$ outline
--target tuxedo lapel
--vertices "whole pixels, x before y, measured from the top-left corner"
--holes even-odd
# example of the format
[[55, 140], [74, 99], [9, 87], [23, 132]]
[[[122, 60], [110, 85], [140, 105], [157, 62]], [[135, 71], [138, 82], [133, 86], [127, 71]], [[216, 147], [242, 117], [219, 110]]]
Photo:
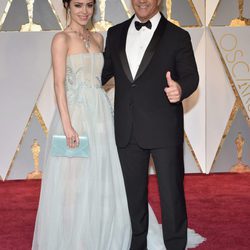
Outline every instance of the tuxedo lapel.
[[150, 62], [158, 47], [157, 45], [158, 45], [165, 30], [166, 21], [164, 17], [163, 18], [163, 14], [158, 25], [150, 42], [145, 52], [143, 57], [136, 75], [134, 80], [138, 79], [145, 70], [148, 65]]
[[121, 33], [120, 46], [120, 58], [122, 65], [124, 71], [126, 75], [130, 82], [133, 82], [133, 78], [131, 73], [128, 61], [126, 53], [126, 41], [128, 30], [129, 27], [132, 20], [134, 16], [127, 22], [126, 22]]

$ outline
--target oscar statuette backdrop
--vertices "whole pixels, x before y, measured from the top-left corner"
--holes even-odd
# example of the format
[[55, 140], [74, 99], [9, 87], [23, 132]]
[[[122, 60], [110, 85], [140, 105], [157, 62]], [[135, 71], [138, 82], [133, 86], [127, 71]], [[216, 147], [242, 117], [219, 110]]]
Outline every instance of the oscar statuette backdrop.
[[[236, 172], [248, 171], [250, 163], [250, 62], [250, 51], [248, 43], [250, 35], [250, 0], [161, 0], [161, 11], [170, 21], [185, 29], [190, 33], [200, 76], [199, 88], [191, 97], [184, 101], [185, 119], [185, 141], [184, 145], [185, 173]], [[0, 101], [0, 179], [5, 180], [38, 178], [42, 177], [42, 168], [47, 135], [55, 108], [55, 100], [53, 90], [53, 77], [51, 69], [50, 43], [55, 33], [61, 30], [67, 25], [65, 12], [61, 0], [0, 0]], [[130, 0], [97, 0], [92, 29], [102, 33], [105, 37], [108, 28], [131, 17], [133, 13]], [[115, 84], [111, 84], [107, 88], [109, 96], [112, 100]], [[153, 162], [150, 162], [150, 173], [154, 173]]]

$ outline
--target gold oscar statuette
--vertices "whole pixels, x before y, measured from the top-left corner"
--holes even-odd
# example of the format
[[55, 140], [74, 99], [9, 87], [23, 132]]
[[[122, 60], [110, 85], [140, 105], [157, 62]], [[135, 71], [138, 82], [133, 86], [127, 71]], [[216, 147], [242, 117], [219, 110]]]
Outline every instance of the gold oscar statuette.
[[101, 20], [95, 23], [94, 22], [94, 27], [96, 31], [100, 32], [107, 31], [112, 25], [112, 23], [108, 21], [105, 20], [106, 1], [107, 0], [99, 0], [100, 4], [99, 6], [100, 10]]
[[33, 156], [34, 166], [34, 171], [33, 171], [27, 175], [27, 179], [41, 179], [42, 177], [42, 173], [39, 169], [39, 158], [40, 150], [40, 146], [37, 141], [37, 139], [34, 139], [33, 143], [31, 147], [31, 151]]
[[178, 26], [180, 26], [180, 25], [179, 21], [176, 20], [171, 18], [172, 14], [172, 0], [166, 0], [167, 16], [168, 21], [169, 21]]
[[238, 0], [239, 16], [238, 18], [232, 20], [230, 24], [230, 26], [235, 27], [246, 26], [250, 25], [250, 19], [248, 19], [243, 16], [244, 4], [244, 0]]
[[238, 161], [231, 169], [230, 171], [233, 172], [241, 173], [246, 172], [250, 172], [250, 167], [243, 163], [242, 161], [243, 153], [243, 149], [245, 142], [245, 140], [242, 135], [241, 132], [239, 132], [235, 140], [236, 149], [237, 153], [237, 157]]
[[21, 30], [19, 30], [23, 32], [34, 31], [42, 31], [42, 29], [40, 25], [33, 23], [33, 8], [35, 0], [26, 0], [27, 7], [28, 13], [29, 23], [25, 24], [21, 26]]

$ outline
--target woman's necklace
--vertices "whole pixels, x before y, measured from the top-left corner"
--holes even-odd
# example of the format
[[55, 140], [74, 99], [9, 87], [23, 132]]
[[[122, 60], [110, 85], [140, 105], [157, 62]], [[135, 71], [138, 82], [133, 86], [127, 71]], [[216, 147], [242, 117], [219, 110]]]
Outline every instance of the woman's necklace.
[[73, 32], [78, 35], [78, 36], [84, 43], [85, 48], [88, 49], [90, 48], [90, 36], [89, 31], [86, 31], [86, 34], [84, 34], [81, 32], [80, 32], [73, 30], [71, 26], [68, 26], [69, 29]]

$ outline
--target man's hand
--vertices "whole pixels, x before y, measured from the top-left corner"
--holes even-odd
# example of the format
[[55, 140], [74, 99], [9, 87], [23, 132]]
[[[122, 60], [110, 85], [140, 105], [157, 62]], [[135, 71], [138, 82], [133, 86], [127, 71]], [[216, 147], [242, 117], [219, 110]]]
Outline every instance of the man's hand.
[[180, 101], [182, 92], [180, 85], [175, 81], [171, 78], [171, 74], [169, 70], [166, 75], [166, 77], [168, 85], [164, 90], [168, 99], [170, 102], [171, 103], [175, 103]]

